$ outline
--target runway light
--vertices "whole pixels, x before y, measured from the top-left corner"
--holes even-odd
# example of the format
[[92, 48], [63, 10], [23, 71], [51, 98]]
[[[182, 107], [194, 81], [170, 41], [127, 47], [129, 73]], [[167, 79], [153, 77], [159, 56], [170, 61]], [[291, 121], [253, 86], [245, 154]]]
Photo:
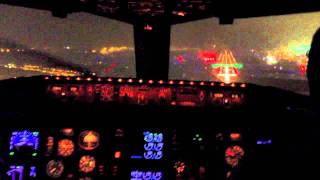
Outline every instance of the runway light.
[[49, 80], [49, 77], [46, 77], [43, 79], [48, 80]]
[[119, 159], [121, 156], [121, 151], [116, 151], [114, 155], [114, 157], [115, 159]]
[[163, 84], [164, 83], [162, 79], [161, 81], [160, 79], [159, 84]]
[[108, 82], [112, 82], [112, 78], [108, 78], [107, 80]]
[[66, 77], [66, 80], [70, 80], [70, 77]]
[[231, 85], [231, 87], [235, 87], [236, 86], [233, 82]]
[[141, 79], [140, 78], [138, 82], [140, 83], [143, 83], [143, 80]]
[[61, 96], [65, 96], [66, 94], [67, 93], [63, 92], [62, 91]]
[[82, 79], [79, 77], [77, 77], [76, 80], [79, 81]]
[[225, 86], [225, 83], [220, 83], [220, 86], [223, 87]]
[[101, 78], [99, 78], [96, 80], [101, 81]]
[[169, 80], [169, 84], [173, 84], [175, 83], [171, 80], [170, 82]]
[[201, 87], [202, 86], [206, 84], [204, 82], [200, 82]]
[[119, 84], [120, 83], [123, 81], [120, 77], [118, 80]]
[[171, 105], [175, 106], [176, 104], [176, 102], [174, 101], [170, 103], [172, 104]]
[[60, 77], [56, 77], [56, 80], [60, 80]]
[[190, 85], [194, 85], [194, 81], [193, 83], [191, 80]]
[[131, 79], [129, 79], [128, 82], [131, 83], [134, 81]]
[[89, 77], [88, 79], [87, 77], [87, 81], [91, 81], [93, 79]]
[[184, 84], [184, 81], [180, 81], [179, 84], [182, 85]]
[[148, 82], [149, 84], [153, 84], [153, 80], [149, 80]]
[[214, 85], [213, 81], [212, 83], [210, 83], [211, 86], [215, 86]]
[[239, 87], [244, 88], [246, 87], [246, 84], [240, 84], [242, 85]]

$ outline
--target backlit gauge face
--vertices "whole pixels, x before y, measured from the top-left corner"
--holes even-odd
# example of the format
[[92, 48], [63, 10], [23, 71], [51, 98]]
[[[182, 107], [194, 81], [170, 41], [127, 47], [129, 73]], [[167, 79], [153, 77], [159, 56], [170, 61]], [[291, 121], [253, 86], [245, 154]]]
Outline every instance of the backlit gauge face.
[[79, 163], [79, 168], [81, 172], [88, 173], [93, 171], [96, 166], [96, 162], [94, 157], [90, 156], [82, 156]]
[[52, 161], [49, 161], [47, 165], [46, 172], [48, 176], [53, 178], [57, 178], [61, 177], [62, 174], [64, 170], [64, 166], [62, 162], [60, 161], [50, 160]]
[[226, 163], [232, 167], [234, 167], [238, 166], [238, 165], [240, 161], [243, 158], [244, 154], [244, 150], [239, 146], [231, 146], [227, 148], [225, 152], [225, 157]]
[[73, 154], [74, 150], [74, 144], [71, 140], [65, 139], [61, 140], [60, 140], [58, 144], [58, 155], [60, 156], [67, 157]]
[[79, 145], [82, 149], [87, 150], [92, 150], [96, 149], [99, 145], [100, 137], [98, 133], [94, 131], [83, 131], [79, 136]]

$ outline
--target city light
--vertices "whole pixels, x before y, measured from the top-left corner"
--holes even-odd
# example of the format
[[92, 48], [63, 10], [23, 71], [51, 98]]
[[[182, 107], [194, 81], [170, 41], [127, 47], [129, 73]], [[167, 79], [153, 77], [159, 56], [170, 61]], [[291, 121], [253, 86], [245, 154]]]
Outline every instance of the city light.
[[274, 56], [267, 56], [264, 58], [267, 64], [269, 65], [273, 65], [278, 64], [278, 62]]
[[107, 55], [115, 53], [117, 53], [130, 50], [132, 49], [126, 46], [121, 46], [117, 47], [113, 46], [111, 47], [104, 47], [100, 49], [99, 53], [103, 55]]
[[3, 66], [4, 67], [10, 69], [17, 69], [25, 71], [35, 72], [39, 72], [45, 74], [53, 75], [58, 76], [76, 76], [80, 75], [80, 72], [79, 72], [72, 70], [63, 69], [55, 68], [42, 67], [37, 65], [29, 65], [27, 64], [20, 66], [17, 65], [12, 63], [10, 63]]

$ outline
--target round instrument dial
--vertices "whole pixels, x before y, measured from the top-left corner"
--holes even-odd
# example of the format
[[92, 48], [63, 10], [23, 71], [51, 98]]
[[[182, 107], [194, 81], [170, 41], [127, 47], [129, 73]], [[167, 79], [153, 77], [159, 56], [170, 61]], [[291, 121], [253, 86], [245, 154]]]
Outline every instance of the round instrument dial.
[[60, 161], [52, 160], [50, 161], [49, 161], [46, 168], [46, 172], [48, 176], [53, 178], [57, 178], [61, 177], [62, 174], [64, 170], [64, 166], [62, 162]]
[[245, 152], [244, 151], [242, 147], [238, 146], [231, 146], [227, 148], [225, 152], [225, 157], [226, 163], [232, 167], [234, 167], [238, 166], [238, 165], [240, 161], [243, 157]]
[[74, 150], [74, 144], [71, 140], [67, 139], [62, 139], [64, 140], [60, 140], [58, 143], [58, 155], [65, 157], [67, 157], [73, 154]]
[[81, 172], [87, 173], [91, 172], [95, 169], [96, 165], [96, 161], [94, 157], [90, 156], [82, 156], [79, 163], [79, 168]]

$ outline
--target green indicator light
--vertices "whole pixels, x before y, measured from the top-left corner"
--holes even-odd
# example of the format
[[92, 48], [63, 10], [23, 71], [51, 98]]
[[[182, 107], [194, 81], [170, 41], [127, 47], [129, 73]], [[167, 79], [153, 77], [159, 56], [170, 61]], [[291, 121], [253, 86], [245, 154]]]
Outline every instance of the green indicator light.
[[213, 68], [226, 67], [230, 68], [233, 67], [238, 69], [242, 69], [243, 68], [243, 64], [239, 63], [234, 63], [236, 64], [212, 64], [211, 67]]
[[10, 152], [9, 155], [12, 156], [14, 155], [14, 152]]
[[37, 153], [33, 153], [32, 156], [37, 156]]

